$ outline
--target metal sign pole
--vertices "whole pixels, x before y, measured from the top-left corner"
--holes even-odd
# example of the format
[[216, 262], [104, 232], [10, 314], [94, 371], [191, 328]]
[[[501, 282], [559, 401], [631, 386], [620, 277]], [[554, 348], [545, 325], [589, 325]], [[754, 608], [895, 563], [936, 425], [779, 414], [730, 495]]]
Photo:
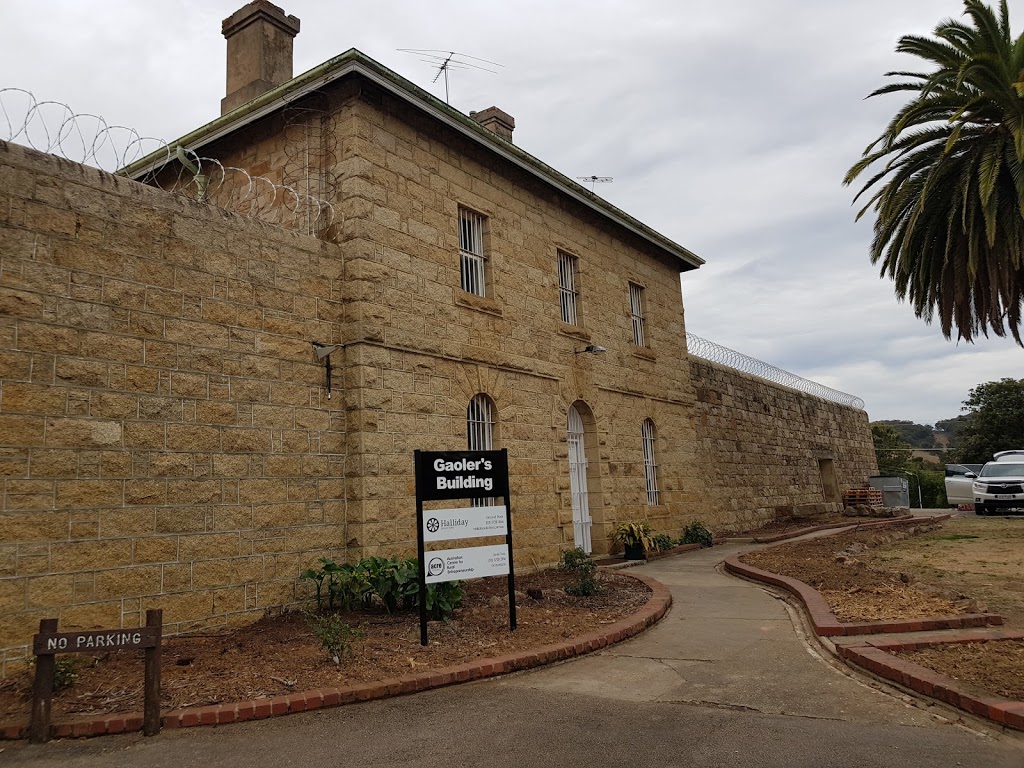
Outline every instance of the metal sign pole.
[[423, 530], [424, 523], [423, 506], [421, 495], [421, 488], [423, 488], [423, 470], [421, 452], [417, 449], [414, 453], [417, 509], [417, 527], [418, 577], [420, 636], [420, 646], [428, 646], [428, 626], [426, 577], [425, 546]]
[[505, 472], [504, 482], [505, 486], [505, 494], [504, 499], [506, 507], [506, 534], [505, 538], [507, 549], [509, 566], [508, 579], [509, 601], [509, 615], [510, 631], [515, 631], [517, 624], [514, 568], [512, 534], [512, 518], [508, 470], [508, 460], [507, 449], [502, 449]]

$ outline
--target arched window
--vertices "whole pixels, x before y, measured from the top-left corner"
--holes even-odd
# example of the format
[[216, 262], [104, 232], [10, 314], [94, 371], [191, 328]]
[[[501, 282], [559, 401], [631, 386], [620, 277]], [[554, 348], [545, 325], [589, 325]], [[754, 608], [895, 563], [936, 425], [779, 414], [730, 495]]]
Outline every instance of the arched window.
[[494, 419], [492, 402], [488, 396], [481, 393], [471, 398], [467, 411], [467, 422], [468, 450], [492, 450], [494, 446]]
[[659, 494], [657, 482], [657, 466], [655, 458], [655, 428], [652, 419], [645, 419], [642, 425], [642, 440], [647, 498], [647, 504], [653, 506], [659, 503]]
[[[494, 411], [492, 402], [488, 396], [482, 393], [476, 395], [470, 400], [467, 410], [467, 424], [468, 450], [492, 450], [494, 446]], [[470, 501], [472, 507], [489, 506], [495, 503], [495, 498], [475, 498]]]

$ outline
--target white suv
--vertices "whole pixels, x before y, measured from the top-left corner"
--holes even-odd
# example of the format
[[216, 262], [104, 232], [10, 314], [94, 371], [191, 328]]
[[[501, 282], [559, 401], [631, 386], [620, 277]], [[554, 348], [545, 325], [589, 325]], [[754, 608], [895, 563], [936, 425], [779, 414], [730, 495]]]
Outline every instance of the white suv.
[[995, 461], [986, 464], [973, 482], [972, 488], [976, 513], [981, 516], [993, 513], [1000, 509], [1024, 509], [1024, 451], [1013, 450], [995, 454]]

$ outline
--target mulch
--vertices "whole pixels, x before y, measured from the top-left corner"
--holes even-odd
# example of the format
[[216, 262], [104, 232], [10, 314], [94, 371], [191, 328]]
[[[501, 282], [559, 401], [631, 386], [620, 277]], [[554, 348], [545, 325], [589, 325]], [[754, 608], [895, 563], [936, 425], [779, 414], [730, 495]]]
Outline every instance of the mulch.
[[1024, 640], [1004, 640], [981, 643], [970, 643], [931, 647], [910, 651], [899, 651], [897, 655], [915, 663], [988, 692], [1013, 700], [1024, 701]]
[[[554, 569], [516, 577], [518, 630], [508, 631], [507, 583], [503, 577], [467, 582], [464, 603], [449, 622], [429, 622], [430, 645], [420, 647], [418, 613], [352, 612], [341, 617], [363, 635], [354, 642], [353, 653], [335, 666], [311, 631], [307, 619], [299, 611], [263, 618], [247, 626], [216, 632], [165, 639], [162, 650], [162, 710], [256, 699], [323, 687], [337, 687], [424, 672], [555, 643], [599, 629], [641, 609], [651, 594], [645, 584], [624, 575], [602, 573], [597, 575], [606, 591], [593, 597], [574, 597], [563, 592], [572, 577]], [[78, 654], [77, 679], [72, 687], [54, 693], [53, 718], [142, 711], [142, 651]], [[0, 681], [0, 725], [26, 723], [30, 709], [31, 674], [27, 672]], [[541, 599], [533, 599], [525, 593], [540, 589]]]

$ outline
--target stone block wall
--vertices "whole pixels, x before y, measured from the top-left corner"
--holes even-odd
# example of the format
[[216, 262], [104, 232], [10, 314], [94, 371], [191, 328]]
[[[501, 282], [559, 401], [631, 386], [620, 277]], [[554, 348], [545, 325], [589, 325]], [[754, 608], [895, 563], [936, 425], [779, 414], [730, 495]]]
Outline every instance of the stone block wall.
[[0, 650], [5, 666], [20, 658], [39, 618], [57, 616], [63, 629], [136, 626], [147, 608], [163, 607], [171, 633], [201, 623], [222, 623], [295, 600], [297, 574], [320, 555], [344, 555], [345, 397], [340, 387], [328, 402], [322, 388], [324, 372], [313, 356], [310, 341], [335, 342], [341, 334], [343, 260], [339, 246], [245, 219], [73, 163], [0, 142], [0, 621]]
[[836, 404], [697, 358], [690, 358], [689, 366], [696, 391], [695, 417], [698, 440], [698, 460], [705, 483], [700, 505], [712, 530], [716, 533], [754, 527], [777, 517], [805, 515], [841, 509], [841, 502], [829, 499], [827, 478], [823, 484], [821, 463], [831, 462], [840, 495], [845, 490], [864, 483], [869, 476], [877, 473], [877, 464], [866, 412]]

